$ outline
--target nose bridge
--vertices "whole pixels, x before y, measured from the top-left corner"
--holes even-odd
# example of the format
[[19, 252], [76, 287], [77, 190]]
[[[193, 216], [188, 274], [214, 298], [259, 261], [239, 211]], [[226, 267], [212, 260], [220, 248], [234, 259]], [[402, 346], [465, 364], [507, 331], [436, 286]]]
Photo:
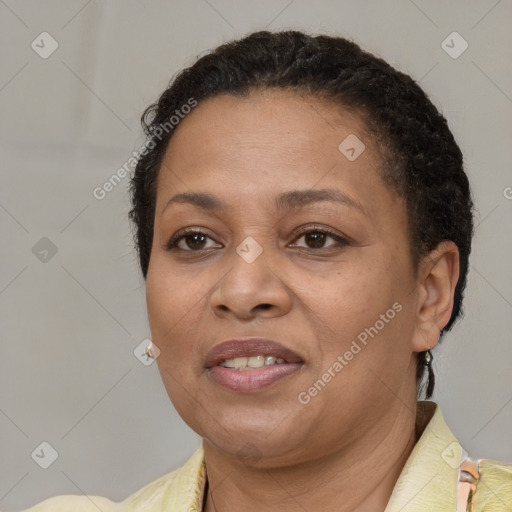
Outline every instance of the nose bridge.
[[265, 283], [274, 275], [270, 272], [271, 258], [271, 249], [267, 239], [263, 241], [263, 237], [259, 237], [248, 235], [237, 245], [230, 259], [231, 269], [227, 276], [226, 284], [243, 294], [245, 289], [247, 294], [256, 297], [256, 294], [261, 293]]
[[222, 280], [212, 296], [212, 307], [224, 310], [230, 310], [234, 313], [241, 316], [248, 316], [257, 306], [264, 306], [267, 310], [271, 305], [280, 310], [286, 309], [290, 301], [287, 288], [273, 268], [274, 259], [269, 238], [247, 235], [236, 247], [230, 259], [230, 269]]
[[[244, 240], [236, 247], [236, 254], [246, 263], [250, 265], [256, 261], [262, 255], [264, 251], [263, 245], [266, 242], [262, 240], [262, 237], [258, 237], [260, 241], [259, 243], [257, 239], [252, 236], [246, 236]], [[266, 252], [266, 258], [268, 258], [269, 248], [267, 243]]]

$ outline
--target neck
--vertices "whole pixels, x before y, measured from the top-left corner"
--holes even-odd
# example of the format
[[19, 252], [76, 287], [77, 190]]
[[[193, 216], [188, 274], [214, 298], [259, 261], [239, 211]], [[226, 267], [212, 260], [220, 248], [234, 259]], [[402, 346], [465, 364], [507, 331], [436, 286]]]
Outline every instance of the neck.
[[209, 484], [205, 505], [205, 512], [229, 512], [243, 510], [247, 512], [259, 512], [263, 510], [286, 512], [335, 510], [341, 512], [383, 512], [403, 467], [429, 419], [429, 415], [417, 410], [415, 400], [407, 407], [397, 399], [394, 406], [385, 417], [356, 441], [325, 457], [293, 466], [261, 469], [254, 467], [241, 466], [208, 443], [203, 443]]

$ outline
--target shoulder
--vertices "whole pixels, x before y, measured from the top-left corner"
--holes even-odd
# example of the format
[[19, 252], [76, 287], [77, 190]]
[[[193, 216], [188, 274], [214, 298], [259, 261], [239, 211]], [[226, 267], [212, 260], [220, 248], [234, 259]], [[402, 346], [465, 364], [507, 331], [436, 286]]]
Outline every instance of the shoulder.
[[134, 510], [169, 511], [178, 512], [185, 511], [200, 510], [206, 479], [206, 471], [202, 444], [183, 466], [158, 478], [126, 498], [120, 505], [118, 512], [130, 512]]
[[175, 477], [179, 474], [179, 470], [175, 470], [149, 483], [132, 494], [121, 502], [115, 502], [105, 497], [93, 495], [59, 495], [48, 498], [23, 511], [24, 512], [125, 512], [135, 510], [149, 510], [150, 505], [152, 511], [155, 506], [161, 506], [163, 497], [165, 496], [168, 489], [173, 484]]
[[90, 495], [59, 495], [48, 498], [25, 510], [23, 512], [125, 512], [135, 510], [154, 510], [156, 506], [161, 507], [163, 498], [167, 493], [168, 488], [172, 485], [179, 470], [177, 470], [160, 477], [141, 488], [119, 503], [102, 496]]
[[155, 479], [120, 502], [115, 502], [105, 497], [92, 495], [60, 495], [49, 498], [22, 512], [132, 512], [136, 510], [166, 511], [199, 510], [205, 483], [206, 475], [202, 444], [183, 466]]
[[467, 457], [460, 466], [458, 493], [460, 502], [465, 504], [464, 510], [470, 510], [473, 512], [509, 512], [512, 508], [512, 464], [505, 463], [487, 459], [481, 459], [475, 460]]
[[478, 467], [479, 477], [472, 498], [475, 512], [487, 511], [500, 512], [509, 512], [512, 508], [512, 464], [505, 463], [481, 458], [478, 462]]
[[72, 495], [59, 495], [46, 499], [27, 509], [22, 512], [98, 512], [99, 509], [103, 512], [113, 512], [118, 510], [119, 505], [104, 497], [91, 495], [90, 496]]

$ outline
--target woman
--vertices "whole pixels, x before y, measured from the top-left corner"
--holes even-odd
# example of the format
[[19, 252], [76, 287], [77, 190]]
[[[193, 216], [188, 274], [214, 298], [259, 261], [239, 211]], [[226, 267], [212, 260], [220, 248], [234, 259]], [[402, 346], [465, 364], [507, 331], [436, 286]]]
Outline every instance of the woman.
[[413, 80], [346, 39], [288, 32], [256, 32], [243, 39], [222, 45], [181, 73], [142, 118], [148, 139], [131, 182], [133, 220], [140, 263], [146, 282], [148, 316], [153, 340], [147, 355], [155, 358], [169, 396], [182, 418], [204, 441], [183, 467], [156, 480], [117, 504], [103, 497], [55, 496], [28, 510], [35, 512], [63, 510], [152, 511], [418, 511], [509, 510], [512, 505], [512, 465], [469, 458], [448, 428], [436, 403], [418, 399], [424, 386], [429, 399], [434, 387], [431, 350], [461, 314], [473, 228], [471, 193], [459, 149], [444, 119]]

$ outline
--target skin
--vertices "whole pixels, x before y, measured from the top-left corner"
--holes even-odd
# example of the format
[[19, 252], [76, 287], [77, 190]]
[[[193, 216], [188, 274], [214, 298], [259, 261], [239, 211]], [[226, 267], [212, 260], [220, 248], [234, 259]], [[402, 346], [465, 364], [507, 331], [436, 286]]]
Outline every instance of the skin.
[[[255, 91], [247, 99], [224, 95], [200, 103], [178, 126], [168, 146], [158, 179], [153, 244], [146, 285], [148, 314], [153, 343], [162, 351], [156, 362], [170, 399], [186, 423], [203, 438], [209, 488], [205, 511], [249, 511], [384, 511], [398, 477], [423, 427], [416, 428], [416, 353], [434, 347], [450, 316], [459, 272], [457, 247], [451, 242], [443, 242], [422, 261], [416, 276], [410, 258], [405, 204], [379, 176], [380, 154], [358, 117], [312, 97], [281, 90]], [[205, 356], [216, 343], [241, 336], [260, 336], [275, 340], [297, 352], [305, 361], [300, 371], [258, 392], [240, 393], [224, 388], [212, 380], [204, 367]], [[307, 405], [299, 402], [298, 394], [308, 390], [349, 347], [358, 334], [374, 324], [396, 301], [403, 307]], [[285, 191], [334, 188], [362, 204], [363, 211], [342, 203], [321, 201], [294, 209], [275, 210], [274, 198]], [[223, 211], [208, 211], [184, 202], [167, 205], [170, 198], [181, 192], [208, 192], [226, 204]], [[355, 134], [367, 147], [355, 161], [349, 161], [337, 148], [349, 134]], [[170, 237], [188, 225], [203, 230], [209, 238], [182, 238], [177, 249], [165, 250]], [[264, 251], [252, 264], [241, 258], [235, 250], [250, 235]], [[318, 229], [329, 229], [350, 241], [341, 245], [327, 234], [322, 246], [297, 228], [316, 233]]]

